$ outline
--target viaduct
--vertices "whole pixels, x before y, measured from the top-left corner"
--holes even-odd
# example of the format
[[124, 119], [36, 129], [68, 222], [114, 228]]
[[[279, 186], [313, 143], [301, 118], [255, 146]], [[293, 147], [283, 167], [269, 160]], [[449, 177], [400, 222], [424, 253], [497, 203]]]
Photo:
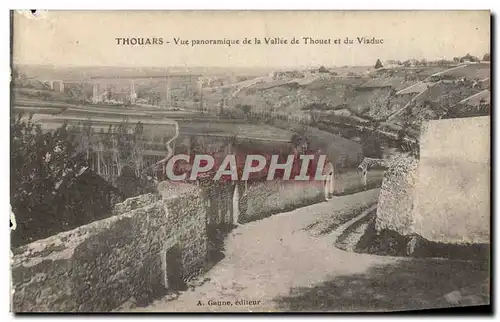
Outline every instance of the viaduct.
[[168, 73], [164, 74], [151, 76], [138, 75], [124, 76], [93, 76], [88, 79], [83, 79], [78, 81], [72, 80], [50, 79], [42, 81], [49, 86], [52, 91], [64, 92], [65, 84], [74, 83], [91, 83], [93, 88], [92, 93], [92, 102], [95, 104], [103, 101], [101, 82], [106, 80], [108, 81], [117, 80], [128, 80], [130, 84], [129, 91], [129, 99], [133, 104], [137, 98], [136, 88], [135, 90], [136, 81], [142, 79], [164, 79], [165, 88], [166, 102], [170, 101], [171, 97], [171, 87], [172, 79], [177, 78], [186, 78], [191, 80], [195, 79], [198, 87], [198, 92], [202, 90], [201, 74], [183, 73]]

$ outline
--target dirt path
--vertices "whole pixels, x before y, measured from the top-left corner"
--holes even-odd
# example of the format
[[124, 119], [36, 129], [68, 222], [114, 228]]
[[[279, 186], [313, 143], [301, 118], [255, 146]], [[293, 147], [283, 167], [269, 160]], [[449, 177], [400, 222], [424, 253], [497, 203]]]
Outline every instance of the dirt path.
[[[374, 203], [378, 196], [378, 189], [336, 198], [330, 201], [302, 208], [243, 225], [235, 229], [227, 239], [224, 259], [211, 269], [205, 276], [208, 281], [202, 285], [182, 293], [177, 299], [169, 301], [162, 299], [145, 308], [137, 308], [136, 311], [164, 312], [179, 311], [304, 311], [327, 311], [389, 310], [422, 308], [449, 304], [441, 300], [445, 294], [470, 284], [477, 285], [489, 274], [472, 264], [439, 260], [412, 260], [346, 252], [333, 247], [335, 238], [331, 232], [337, 227]], [[209, 305], [209, 301], [218, 302], [230, 302], [223, 305]], [[239, 305], [242, 301], [256, 301]]]

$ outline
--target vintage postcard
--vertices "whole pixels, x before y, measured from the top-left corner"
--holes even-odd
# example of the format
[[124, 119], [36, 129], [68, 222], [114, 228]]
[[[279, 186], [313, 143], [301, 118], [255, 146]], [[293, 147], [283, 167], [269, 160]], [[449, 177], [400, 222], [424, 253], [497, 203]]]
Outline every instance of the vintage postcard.
[[490, 101], [490, 11], [11, 11], [12, 39], [10, 146], [11, 222], [11, 311], [17, 312], [383, 312], [470, 307], [490, 311]]

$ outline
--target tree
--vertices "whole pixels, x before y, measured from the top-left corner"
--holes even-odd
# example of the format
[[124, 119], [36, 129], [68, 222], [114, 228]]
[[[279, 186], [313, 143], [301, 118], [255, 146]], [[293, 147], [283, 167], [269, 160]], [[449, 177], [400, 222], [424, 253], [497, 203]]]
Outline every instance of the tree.
[[114, 132], [114, 137], [116, 144], [116, 152], [117, 156], [116, 158], [118, 169], [118, 175], [120, 176], [122, 173], [122, 168], [127, 164], [130, 159], [132, 155], [132, 147], [130, 143], [130, 139], [128, 131], [129, 124], [127, 119], [126, 119], [116, 126], [116, 130]]
[[251, 106], [246, 104], [242, 105], [241, 104], [237, 104], [236, 107], [242, 111], [246, 118], [249, 118], [251, 114], [252, 107]]
[[474, 62], [478, 62], [480, 61], [479, 58], [478, 58], [474, 56], [470, 55], [470, 53], [467, 53], [466, 55], [461, 58], [461, 62], [468, 60], [469, 61]]
[[[87, 166], [83, 153], [78, 152], [78, 144], [74, 136], [75, 132], [69, 129], [66, 124], [52, 132], [42, 132], [40, 125], [33, 124], [31, 115], [27, 120], [22, 118], [21, 114], [11, 119], [11, 175], [10, 179], [11, 187], [11, 202], [12, 210], [16, 215], [18, 222], [22, 222], [21, 229], [31, 229], [31, 233], [44, 234], [52, 228], [46, 225], [65, 227], [75, 219], [67, 217], [59, 212], [55, 211], [55, 207], [61, 206], [62, 201], [58, 199], [63, 191], [73, 183]], [[75, 206], [67, 199], [64, 206], [70, 208]], [[36, 236], [23, 236], [19, 237], [26, 241]]]
[[319, 122], [321, 118], [321, 112], [313, 108], [312, 107], [309, 111], [310, 118], [312, 122], [312, 124], [315, 124]]
[[126, 118], [121, 123], [115, 126], [114, 131], [110, 128], [108, 132], [112, 131], [111, 135], [111, 145], [114, 149], [113, 162], [113, 168], [116, 164], [118, 171], [118, 175], [113, 178], [114, 185], [127, 197], [133, 197], [145, 193], [156, 192], [156, 188], [154, 182], [147, 176], [151, 175], [151, 169], [145, 167], [144, 156], [144, 151], [146, 148], [146, 141], [144, 133], [144, 125], [140, 122], [131, 125]]
[[146, 148], [144, 140], [143, 141], [144, 128], [143, 124], [139, 121], [135, 126], [133, 131], [131, 143], [132, 143], [132, 150], [130, 163], [134, 166], [135, 173], [137, 177], [140, 177], [144, 166], [144, 162], [143, 157], [145, 148]]
[[85, 120], [81, 125], [81, 129], [80, 144], [79, 148], [85, 152], [87, 162], [90, 158], [91, 153], [93, 149], [92, 148], [92, 144], [94, 136], [93, 134], [93, 130], [90, 119]]
[[122, 122], [116, 125], [114, 129], [110, 127], [108, 130], [108, 136], [111, 140], [111, 144], [108, 143], [108, 147], [114, 151], [113, 162], [118, 167], [118, 176], [122, 175], [122, 168], [127, 165], [132, 169], [137, 177], [141, 175], [144, 168], [144, 163], [143, 156], [146, 145], [144, 137], [144, 125], [140, 122], [136, 123], [133, 128], [126, 118]]
[[306, 153], [310, 144], [311, 143], [309, 138], [303, 134], [295, 133], [292, 137], [291, 143], [294, 150], [300, 154]]
[[485, 61], [490, 61], [490, 53], [486, 53], [486, 55], [485, 53], [482, 60]]
[[321, 66], [318, 70], [319, 73], [328, 73], [328, 70], [323, 66]]
[[376, 63], [374, 67], [375, 69], [379, 69], [383, 67], [382, 63], [381, 63], [380, 59], [377, 59]]
[[73, 99], [77, 101], [82, 103], [87, 101], [89, 99], [88, 98], [83, 85], [77, 84], [73, 84], [65, 87], [68, 88], [69, 96]]
[[363, 135], [363, 139], [361, 143], [362, 145], [363, 151], [363, 155], [366, 157], [377, 158], [381, 158], [382, 156], [382, 149], [379, 138], [373, 133], [367, 132]]

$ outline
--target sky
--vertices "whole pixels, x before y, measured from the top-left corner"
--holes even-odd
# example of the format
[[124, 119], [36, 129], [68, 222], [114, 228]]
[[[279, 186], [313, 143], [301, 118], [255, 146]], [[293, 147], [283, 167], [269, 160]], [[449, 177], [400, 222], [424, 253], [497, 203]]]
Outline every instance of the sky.
[[[282, 11], [255, 12], [201, 11], [196, 12], [136, 11], [47, 11], [36, 17], [15, 11], [13, 26], [13, 60], [15, 64], [33, 64], [63, 66], [178, 67], [256, 67], [260, 68], [358, 65], [363, 66], [373, 65], [378, 58], [383, 60], [429, 59], [449, 59], [469, 53], [481, 57], [490, 50], [490, 13], [486, 11]], [[192, 39], [238, 39], [242, 42], [245, 37], [252, 39], [256, 37], [262, 40], [263, 45], [243, 44], [229, 47], [222, 45], [190, 45]], [[117, 45], [116, 37], [139, 38], [163, 38], [164, 45], [136, 46]], [[283, 37], [289, 41], [294, 37], [300, 40], [298, 44], [264, 45], [263, 37]], [[357, 45], [357, 37], [383, 39], [383, 44]], [[331, 39], [331, 44], [305, 44], [303, 37], [319, 39]], [[174, 38], [188, 39], [189, 45], [174, 45]], [[355, 42], [351, 45], [343, 43], [347, 37]], [[340, 44], [332, 43], [339, 38]]]

